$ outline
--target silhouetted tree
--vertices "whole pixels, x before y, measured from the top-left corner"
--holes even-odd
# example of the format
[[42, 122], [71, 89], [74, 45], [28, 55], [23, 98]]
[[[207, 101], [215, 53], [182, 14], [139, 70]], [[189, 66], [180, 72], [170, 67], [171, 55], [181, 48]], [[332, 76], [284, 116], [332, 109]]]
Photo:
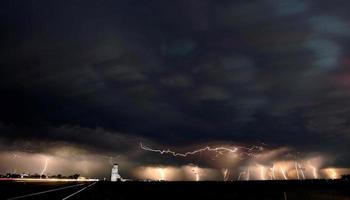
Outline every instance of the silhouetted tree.
[[67, 178], [72, 179], [78, 179], [80, 176], [80, 174], [73, 174], [75, 175], [71, 175]]
[[32, 174], [30, 178], [40, 178], [42, 176], [38, 174], [34, 174], [33, 176]]
[[342, 175], [341, 178], [343, 180], [350, 181], [350, 174], [345, 174], [347, 175]]
[[80, 174], [74, 174], [73, 177], [74, 179], [78, 179], [80, 176]]

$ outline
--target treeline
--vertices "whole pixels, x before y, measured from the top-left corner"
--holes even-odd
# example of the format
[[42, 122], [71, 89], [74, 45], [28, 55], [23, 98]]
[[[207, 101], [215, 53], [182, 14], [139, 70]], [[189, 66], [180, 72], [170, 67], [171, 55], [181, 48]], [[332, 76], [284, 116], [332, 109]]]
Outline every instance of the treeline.
[[342, 175], [341, 178], [343, 180], [350, 181], [350, 174], [345, 174], [347, 175]]

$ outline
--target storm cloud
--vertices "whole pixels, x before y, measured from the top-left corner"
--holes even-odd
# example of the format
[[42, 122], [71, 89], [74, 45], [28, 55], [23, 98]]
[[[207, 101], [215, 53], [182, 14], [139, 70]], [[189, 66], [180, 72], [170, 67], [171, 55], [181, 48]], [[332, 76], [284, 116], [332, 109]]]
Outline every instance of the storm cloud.
[[[0, 3], [1, 28], [0, 43], [0, 131], [1, 151], [30, 151], [34, 153], [49, 153], [44, 149], [51, 144], [68, 145], [109, 157], [120, 154], [133, 165], [160, 163], [186, 165], [184, 161], [172, 160], [147, 154], [139, 148], [139, 143], [144, 142], [160, 148], [181, 148], [220, 141], [253, 145], [262, 143], [272, 147], [288, 147], [304, 153], [323, 153], [335, 157], [329, 164], [348, 168], [350, 155], [347, 151], [350, 144], [349, 104], [350, 70], [350, 17], [347, 10], [349, 3], [342, 1], [279, 0], [261, 1], [214, 1], [210, 0], [148, 1], [34, 1], [11, 0]], [[43, 144], [42, 148], [31, 143]]]

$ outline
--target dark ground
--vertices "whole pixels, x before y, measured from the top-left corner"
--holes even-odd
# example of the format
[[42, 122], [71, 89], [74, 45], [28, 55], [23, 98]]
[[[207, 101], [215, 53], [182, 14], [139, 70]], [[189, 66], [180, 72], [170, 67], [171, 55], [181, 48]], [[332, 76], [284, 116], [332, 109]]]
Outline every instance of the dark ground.
[[[79, 182], [18, 182], [2, 181], [0, 184], [0, 199], [6, 199], [39, 192], [46, 191], [66, 187], [65, 189], [54, 191], [47, 193], [33, 196], [19, 199], [26, 199], [24, 200], [33, 199], [50, 199], [52, 200], [57, 199], [61, 199], [88, 185], [91, 183]], [[68, 187], [72, 185], [74, 187]]]
[[[338, 180], [333, 181], [319, 180], [309, 180], [305, 181], [263, 181], [219, 182], [114, 182], [99, 182], [68, 199], [100, 199], [102, 200], [113, 199], [191, 199], [195, 200], [200, 199], [268, 199], [268, 200], [279, 199], [283, 200], [285, 195], [288, 200], [309, 200], [313, 199], [328, 200], [350, 200], [350, 182]], [[73, 184], [82, 184], [80, 183], [29, 183], [7, 182], [0, 182], [0, 198], [5, 199], [41, 191], [62, 187]], [[61, 199], [87, 186], [92, 183], [85, 183], [83, 185], [31, 197], [22, 199]]]

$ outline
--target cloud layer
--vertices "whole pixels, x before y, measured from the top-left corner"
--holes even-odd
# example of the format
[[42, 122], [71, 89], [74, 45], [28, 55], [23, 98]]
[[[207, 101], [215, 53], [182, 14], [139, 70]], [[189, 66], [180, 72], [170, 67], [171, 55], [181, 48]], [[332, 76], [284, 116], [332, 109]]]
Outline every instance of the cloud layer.
[[148, 159], [139, 159], [140, 150], [138, 146], [140, 140], [160, 146], [179, 148], [217, 141], [250, 144], [264, 143], [271, 146], [289, 147], [304, 153], [311, 152], [323, 153], [334, 157], [333, 165], [348, 167], [350, 155], [346, 152], [350, 141], [348, 117], [350, 76], [349, 71], [350, 64], [349, 55], [350, 29], [346, 3], [315, 2], [306, 0], [237, 1], [185, 0], [166, 2], [157, 0], [148, 2], [132, 1], [71, 1], [64, 3], [60, 1], [10, 1], [1, 3], [2, 28], [0, 54], [0, 123], [2, 150], [31, 151], [45, 154], [45, 149], [31, 143], [47, 145], [54, 143], [67, 144], [103, 154], [121, 154], [134, 163], [145, 164], [160, 162], [160, 158], [150, 154]]

